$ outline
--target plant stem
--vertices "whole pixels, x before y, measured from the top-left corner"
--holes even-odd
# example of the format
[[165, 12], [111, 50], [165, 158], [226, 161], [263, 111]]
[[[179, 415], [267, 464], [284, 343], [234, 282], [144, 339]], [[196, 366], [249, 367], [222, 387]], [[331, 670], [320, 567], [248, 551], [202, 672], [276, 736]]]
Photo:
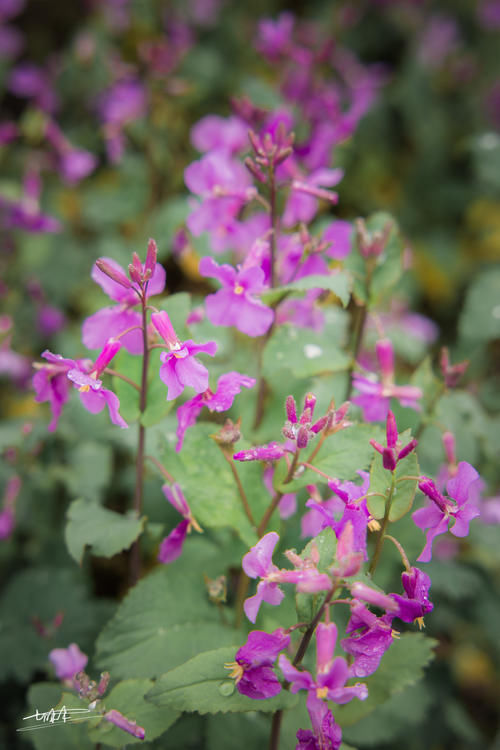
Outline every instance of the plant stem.
[[152, 462], [158, 470], [165, 478], [168, 482], [175, 483], [175, 479], [156, 458], [150, 455], [145, 455], [144, 458]]
[[393, 472], [392, 477], [391, 486], [387, 498], [384, 516], [377, 541], [376, 547], [370, 565], [368, 573], [372, 576], [376, 570], [385, 539], [385, 533], [389, 520], [389, 516], [392, 504], [395, 487], [395, 476]]
[[218, 444], [224, 456], [230, 467], [237, 486], [245, 513], [253, 528], [257, 527], [244, 489], [236, 467], [232, 457], [228, 455], [222, 446]]
[[132, 380], [126, 376], [111, 368], [106, 367], [104, 371], [105, 373], [118, 378], [122, 380], [127, 383], [134, 388], [139, 392], [141, 391], [140, 386]]
[[[271, 517], [283, 496], [284, 493], [278, 490], [275, 494], [263, 517], [257, 529], [257, 534], [260, 538], [263, 534]], [[292, 480], [298, 464], [300, 449], [296, 449], [291, 465], [283, 484], [287, 484]]]
[[[141, 513], [143, 500], [144, 470], [145, 440], [145, 428], [140, 420], [138, 428], [138, 439], [136, 463], [136, 481], [133, 507], [138, 515]], [[149, 354], [147, 338], [147, 317], [145, 292], [141, 298], [142, 306], [143, 353], [142, 366], [142, 370], [139, 403], [141, 418], [146, 408], [147, 400], [147, 381], [149, 358]], [[130, 562], [130, 574], [131, 584], [133, 585], [139, 580], [141, 564], [139, 540], [136, 540], [132, 546]]]

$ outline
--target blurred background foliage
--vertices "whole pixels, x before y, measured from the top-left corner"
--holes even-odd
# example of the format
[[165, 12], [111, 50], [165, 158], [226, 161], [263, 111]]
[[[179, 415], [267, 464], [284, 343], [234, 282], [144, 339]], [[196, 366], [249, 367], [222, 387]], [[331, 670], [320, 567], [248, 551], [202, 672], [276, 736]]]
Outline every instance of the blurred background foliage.
[[[456, 433], [459, 459], [472, 462], [487, 481], [487, 496], [499, 495], [500, 375], [500, 94], [499, 72], [500, 14], [497, 2], [467, 0], [335, 2], [328, 0], [230, 2], [222, 0], [181, 2], [92, 0], [70, 3], [29, 0], [2, 23], [21, 32], [24, 45], [17, 54], [0, 58], [1, 121], [17, 123], [17, 136], [0, 147], [0, 198], [15, 201], [21, 198], [23, 174], [34, 165], [42, 175], [41, 210], [61, 222], [61, 232], [40, 234], [10, 226], [0, 203], [0, 291], [3, 316], [1, 354], [0, 486], [16, 473], [22, 477], [14, 534], [0, 542], [2, 567], [0, 701], [6, 709], [0, 735], [5, 747], [28, 747], [12, 729], [25, 713], [26, 686], [49, 675], [47, 652], [75, 640], [90, 655], [97, 634], [123, 592], [124, 556], [87, 558], [79, 571], [65, 549], [63, 521], [69, 503], [77, 496], [99, 501], [115, 511], [127, 509], [133, 477], [130, 458], [136, 436], [111, 427], [103, 415], [91, 416], [76, 403], [68, 405], [57, 434], [47, 437], [47, 412], [35, 404], [29, 382], [32, 362], [45, 349], [81, 357], [80, 328], [82, 319], [103, 305], [103, 295], [89, 277], [93, 261], [104, 254], [126, 265], [133, 250], [143, 255], [149, 235], [156, 239], [169, 293], [188, 291], [196, 297], [209, 291], [197, 274], [197, 257], [205, 252], [204, 238], [191, 238], [186, 252], [175, 251], [189, 207], [182, 172], [196, 156], [188, 137], [193, 124], [209, 112], [228, 116], [232, 97], [249, 96], [256, 105], [270, 108], [280, 104], [279, 69], [258, 55], [254, 43], [257, 20], [291, 10], [303, 25], [313, 22], [336, 43], [354, 52], [363, 63], [379, 65], [384, 82], [354, 135], [335, 150], [335, 164], [346, 168], [336, 215], [349, 220], [382, 209], [396, 216], [410, 248], [408, 270], [396, 290], [402, 304], [428, 316], [439, 325], [439, 337], [429, 355], [434, 363], [441, 344], [449, 345], [453, 362], [466, 357], [472, 361], [461, 388], [439, 403], [438, 422]], [[377, 713], [343, 733], [353, 747], [449, 750], [500, 748], [499, 684], [500, 566], [498, 525], [477, 524], [458, 555], [429, 564], [436, 610], [428, 620], [428, 634], [440, 640], [437, 655], [423, 683], [397, 694]], [[110, 159], [108, 136], [102, 114], [102, 102], [122, 74], [138, 83], [143, 101], [138, 115], [123, 116], [124, 151], [117, 161]], [[68, 185], [48, 157], [43, 128], [52, 112], [69, 142], [96, 155], [97, 165], [83, 180]], [[171, 730], [168, 747], [197, 749], [202, 735], [207, 749], [231, 746], [236, 716], [183, 718]], [[20, 62], [39, 66], [58, 102], [52, 107], [13, 91], [12, 72]], [[154, 549], [164, 524], [172, 521], [152, 475], [147, 483], [146, 512], [152, 522], [147, 543]], [[442, 461], [440, 434], [432, 425], [422, 434], [420, 459], [423, 472], [434, 473]], [[55, 591], [70, 615], [58, 633], [40, 636], [32, 618], [48, 622], [55, 612], [50, 597]], [[407, 517], [399, 536], [410, 556], [420, 552], [421, 538]], [[380, 585], [397, 586], [397, 559], [389, 557], [380, 568]], [[404, 365], [411, 368], [422, 359], [401, 340], [398, 351]], [[249, 735], [262, 743], [262, 725], [245, 716]], [[424, 363], [414, 376], [431, 388], [430, 368]], [[165, 58], [152, 65], [152, 44], [165, 45]], [[297, 520], [286, 531], [292, 547], [300, 536]], [[54, 309], [48, 324], [41, 323], [46, 308]], [[148, 746], [165, 747], [159, 739]]]

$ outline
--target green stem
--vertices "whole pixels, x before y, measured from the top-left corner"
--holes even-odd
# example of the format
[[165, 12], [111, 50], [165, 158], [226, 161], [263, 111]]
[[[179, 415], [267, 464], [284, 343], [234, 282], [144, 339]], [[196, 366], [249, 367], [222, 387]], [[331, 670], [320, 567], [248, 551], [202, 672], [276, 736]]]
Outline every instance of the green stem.
[[[145, 436], [145, 428], [140, 420], [139, 422], [136, 464], [136, 479], [133, 508], [139, 516], [142, 510], [143, 498], [144, 474]], [[145, 295], [143, 293], [142, 303], [143, 354], [139, 406], [141, 418], [146, 408], [147, 400], [147, 380], [149, 360], [149, 354], [147, 338], [147, 315]], [[133, 585], [139, 580], [141, 565], [139, 540], [136, 540], [132, 546], [130, 562], [130, 574], [131, 584]]]
[[255, 530], [256, 525], [247, 497], [240, 478], [234, 461], [231, 456], [227, 454], [223, 447], [218, 443], [219, 447], [230, 467], [237, 486], [245, 513], [252, 526]]
[[391, 485], [387, 497], [384, 516], [378, 538], [375, 550], [369, 568], [369, 574], [373, 576], [379, 561], [385, 538], [385, 534], [389, 521], [389, 516], [392, 504], [395, 487], [396, 485], [394, 472], [392, 475]]
[[[279, 503], [282, 498], [284, 493], [278, 490], [275, 494], [263, 517], [257, 529], [257, 534], [259, 538], [263, 535], [269, 521]], [[298, 463], [300, 449], [296, 449], [293, 460], [283, 484], [288, 484], [293, 479]]]

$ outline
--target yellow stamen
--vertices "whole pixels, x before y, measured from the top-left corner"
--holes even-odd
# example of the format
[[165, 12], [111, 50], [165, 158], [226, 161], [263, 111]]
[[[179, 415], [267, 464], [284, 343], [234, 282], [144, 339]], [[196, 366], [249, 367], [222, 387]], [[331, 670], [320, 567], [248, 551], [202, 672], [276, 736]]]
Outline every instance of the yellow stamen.
[[241, 665], [236, 662], [229, 663], [225, 663], [223, 668], [232, 670], [228, 677], [235, 679], [236, 685], [240, 681], [244, 673], [244, 669]]
[[245, 291], [244, 287], [237, 283], [234, 287], [234, 290], [235, 294], [240, 295]]
[[328, 693], [328, 687], [324, 686], [324, 687], [316, 689], [316, 694], [318, 698], [323, 699], [321, 698], [326, 698]]
[[374, 532], [380, 530], [381, 526], [378, 520], [375, 519], [371, 519], [368, 523], [368, 527], [370, 531]]
[[415, 622], [417, 622], [419, 629], [425, 628], [425, 625], [423, 617], [417, 617], [419, 618], [415, 618]]
[[400, 637], [400, 632], [393, 629], [391, 629], [391, 634], [392, 638], [397, 639], [401, 638]]
[[90, 386], [87, 384], [80, 386], [79, 389], [80, 392], [87, 392], [90, 390]]

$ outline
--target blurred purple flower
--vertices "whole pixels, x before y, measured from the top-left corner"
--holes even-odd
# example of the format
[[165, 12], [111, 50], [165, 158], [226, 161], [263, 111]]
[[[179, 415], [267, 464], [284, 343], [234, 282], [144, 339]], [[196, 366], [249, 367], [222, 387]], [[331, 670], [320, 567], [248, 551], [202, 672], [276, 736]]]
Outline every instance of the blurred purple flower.
[[23, 181], [23, 191], [20, 200], [14, 200], [0, 196], [0, 217], [5, 229], [20, 229], [34, 233], [48, 233], [59, 232], [61, 228], [60, 222], [53, 217], [41, 212], [40, 207], [41, 181], [37, 171], [29, 169], [26, 174]]
[[232, 371], [219, 377], [215, 393], [209, 389], [198, 394], [180, 406], [177, 411], [178, 426], [176, 433], [178, 440], [176, 447], [177, 453], [181, 450], [186, 430], [195, 423], [204, 406], [211, 411], [220, 412], [226, 411], [231, 408], [236, 395], [240, 393], [242, 387], [250, 388], [254, 386], [256, 382], [254, 378]]
[[157, 559], [161, 563], [166, 564], [172, 562], [181, 555], [183, 544], [188, 533], [194, 528], [201, 533], [202, 529], [193, 517], [189, 506], [179, 485], [176, 482], [171, 488], [167, 485], [163, 485], [162, 490], [166, 498], [175, 509], [183, 516], [183, 520], [173, 530], [161, 543]]
[[57, 677], [66, 683], [72, 683], [73, 679], [77, 673], [83, 670], [87, 664], [88, 658], [79, 648], [77, 644], [73, 643], [65, 649], [60, 648], [51, 650], [49, 654], [49, 659], [52, 663]]
[[48, 113], [52, 113], [58, 108], [58, 100], [52, 84], [52, 80], [50, 74], [42, 68], [31, 63], [25, 62], [17, 65], [11, 71], [7, 81], [7, 87], [11, 93], [22, 98], [33, 99], [36, 105], [42, 110]]
[[226, 150], [231, 154], [240, 150], [248, 145], [248, 127], [243, 120], [236, 116], [225, 118], [215, 115], [209, 115], [204, 117], [194, 125], [191, 131], [191, 143], [197, 150], [204, 153], [214, 150]]

